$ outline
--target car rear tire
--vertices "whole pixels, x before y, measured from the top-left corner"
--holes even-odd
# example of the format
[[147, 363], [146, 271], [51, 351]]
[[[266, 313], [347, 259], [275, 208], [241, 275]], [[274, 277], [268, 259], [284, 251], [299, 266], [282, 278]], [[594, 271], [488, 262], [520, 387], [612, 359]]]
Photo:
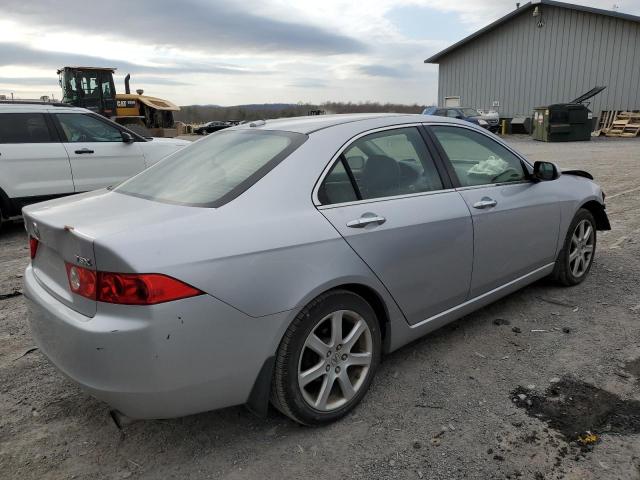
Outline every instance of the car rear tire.
[[296, 317], [286, 332], [280, 344], [275, 363], [271, 396], [272, 403], [277, 409], [297, 422], [306, 425], [323, 425], [337, 420], [352, 410], [365, 396], [381, 358], [381, 335], [378, 320], [372, 307], [360, 296], [345, 290], [334, 290], [321, 295], [308, 304]]
[[596, 224], [593, 215], [587, 209], [580, 209], [575, 216], [571, 223], [561, 252], [558, 257], [552, 277], [560, 283], [566, 286], [571, 286], [576, 285], [584, 281], [588, 274], [594, 261], [597, 241], [596, 234]]

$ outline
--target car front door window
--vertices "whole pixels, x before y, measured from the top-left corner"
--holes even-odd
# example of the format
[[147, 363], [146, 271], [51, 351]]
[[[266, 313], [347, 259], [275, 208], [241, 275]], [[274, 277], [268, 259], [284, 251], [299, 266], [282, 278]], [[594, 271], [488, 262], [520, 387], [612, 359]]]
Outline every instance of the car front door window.
[[431, 129], [449, 158], [462, 187], [510, 182], [519, 182], [527, 179], [527, 175], [520, 159], [506, 148], [487, 136], [466, 128], [443, 126], [435, 126]]
[[91, 115], [78, 113], [70, 113], [66, 114], [58, 114], [57, 117], [69, 143], [96, 142], [122, 142], [122, 135], [119, 129]]

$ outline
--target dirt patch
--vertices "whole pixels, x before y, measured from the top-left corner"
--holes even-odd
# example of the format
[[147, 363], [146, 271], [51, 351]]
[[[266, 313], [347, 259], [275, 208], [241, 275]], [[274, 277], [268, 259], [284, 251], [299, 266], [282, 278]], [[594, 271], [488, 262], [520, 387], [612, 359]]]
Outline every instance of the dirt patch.
[[637, 358], [637, 359], [627, 362], [624, 368], [627, 372], [634, 376], [639, 383], [640, 381], [640, 358]]
[[563, 435], [568, 442], [574, 441], [589, 431], [595, 434], [610, 433], [625, 435], [640, 433], [640, 402], [632, 400], [625, 400], [611, 393], [586, 383], [569, 378], [565, 378], [548, 387], [544, 394], [533, 392], [523, 387], [516, 388], [512, 393], [512, 399], [516, 406], [525, 409], [528, 415], [538, 418]]

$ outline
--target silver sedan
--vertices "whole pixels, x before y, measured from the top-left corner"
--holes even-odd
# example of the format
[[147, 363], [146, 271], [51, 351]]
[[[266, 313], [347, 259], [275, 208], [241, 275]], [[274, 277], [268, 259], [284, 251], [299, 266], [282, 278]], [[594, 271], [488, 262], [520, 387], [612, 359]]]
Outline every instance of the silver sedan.
[[463, 121], [417, 115], [376, 114], [326, 116], [255, 122], [224, 130], [192, 144], [116, 187], [30, 206], [24, 210], [32, 257], [24, 278], [33, 335], [38, 345], [62, 373], [122, 413], [135, 418], [167, 418], [241, 404], [262, 415], [270, 404], [302, 424], [324, 424], [342, 417], [362, 401], [383, 355], [540, 278], [551, 276], [564, 285], [576, 285], [586, 278], [594, 260], [597, 230], [609, 230], [603, 193], [586, 171], [561, 171], [552, 163], [531, 163], [496, 137]]

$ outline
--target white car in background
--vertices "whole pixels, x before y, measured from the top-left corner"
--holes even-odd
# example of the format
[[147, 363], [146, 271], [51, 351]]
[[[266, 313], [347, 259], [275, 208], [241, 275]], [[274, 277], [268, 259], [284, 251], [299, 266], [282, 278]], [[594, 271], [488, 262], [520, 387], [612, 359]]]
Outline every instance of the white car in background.
[[46, 103], [0, 103], [0, 222], [19, 218], [23, 206], [54, 198], [99, 189], [116, 184], [136, 174], [170, 154], [191, 143], [187, 140], [163, 138], [145, 138], [105, 118], [85, 109]]

